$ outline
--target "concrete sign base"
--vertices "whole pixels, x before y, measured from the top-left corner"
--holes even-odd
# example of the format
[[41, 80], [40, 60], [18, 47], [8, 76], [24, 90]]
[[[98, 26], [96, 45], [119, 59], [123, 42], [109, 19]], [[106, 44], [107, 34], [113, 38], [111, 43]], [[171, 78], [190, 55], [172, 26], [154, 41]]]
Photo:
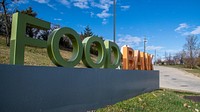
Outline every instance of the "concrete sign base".
[[147, 92], [152, 91], [159, 88], [159, 71], [148, 71], [126, 70], [104, 69], [77, 68], [51, 67], [26, 66], [12, 65], [6, 65], [0, 64], [0, 112], [55, 112], [84, 111], [97, 109], [135, 96]]

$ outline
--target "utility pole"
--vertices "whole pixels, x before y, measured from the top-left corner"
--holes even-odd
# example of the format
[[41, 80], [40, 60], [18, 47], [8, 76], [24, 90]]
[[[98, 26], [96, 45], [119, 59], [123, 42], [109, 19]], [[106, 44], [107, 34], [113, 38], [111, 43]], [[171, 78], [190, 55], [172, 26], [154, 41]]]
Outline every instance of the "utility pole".
[[113, 0], [113, 41], [116, 42], [116, 0]]
[[157, 56], [156, 52], [156, 48], [155, 51], [155, 66], [156, 64], [156, 54]]
[[144, 60], [145, 70], [147, 70], [147, 64], [146, 66], [147, 62], [146, 64], [146, 58], [148, 57], [145, 56], [146, 50], [146, 44], [147, 40], [145, 35], [144, 42]]
[[167, 64], [168, 63], [167, 52], [165, 50], [165, 63]]
[[144, 54], [146, 51], [146, 44], [147, 40], [145, 36], [144, 41]]

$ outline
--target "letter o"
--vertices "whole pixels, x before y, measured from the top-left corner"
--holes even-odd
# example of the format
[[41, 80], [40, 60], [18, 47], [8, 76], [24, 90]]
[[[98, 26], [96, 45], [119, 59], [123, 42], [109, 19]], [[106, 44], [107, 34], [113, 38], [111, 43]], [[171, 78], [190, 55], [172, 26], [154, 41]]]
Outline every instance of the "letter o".
[[[83, 49], [84, 53], [83, 51], [83, 56], [82, 60], [85, 65], [86, 66], [90, 68], [100, 68], [104, 66], [105, 62], [105, 55], [106, 57], [105, 47], [102, 39], [101, 39], [97, 37], [88, 37], [84, 39], [82, 43], [83, 43], [84, 48]], [[98, 52], [97, 62], [95, 64], [92, 60], [90, 56], [90, 46], [94, 43], [95, 43], [97, 48]]]
[[[106, 50], [107, 54], [106, 52], [106, 62], [104, 67], [107, 68], [117, 68], [121, 63], [121, 55], [118, 45], [116, 43], [109, 41], [104, 41], [104, 43]], [[111, 54], [112, 50], [114, 54], [114, 55], [113, 59], [114, 58], [112, 65], [111, 62]]]
[[[80, 61], [82, 57], [83, 49], [83, 47], [78, 33], [72, 29], [70, 28], [64, 27], [62, 28], [54, 30], [50, 35], [49, 35], [47, 43], [47, 51], [50, 58], [54, 64], [58, 66], [69, 67], [73, 67], [77, 65]], [[59, 51], [59, 42], [61, 38], [63, 35], [67, 35], [71, 41], [73, 46], [73, 50], [71, 58], [68, 60], [63, 59]]]

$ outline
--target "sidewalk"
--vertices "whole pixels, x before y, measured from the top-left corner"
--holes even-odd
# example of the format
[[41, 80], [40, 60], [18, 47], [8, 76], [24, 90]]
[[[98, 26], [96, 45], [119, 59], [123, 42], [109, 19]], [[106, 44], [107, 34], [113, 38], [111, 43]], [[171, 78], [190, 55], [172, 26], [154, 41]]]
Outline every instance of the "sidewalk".
[[159, 70], [160, 72], [160, 88], [166, 88], [180, 90], [184, 91], [195, 92], [200, 93], [200, 78], [195, 76], [192, 74], [179, 69], [169, 67], [159, 66], [154, 66], [155, 71], [156, 70]]

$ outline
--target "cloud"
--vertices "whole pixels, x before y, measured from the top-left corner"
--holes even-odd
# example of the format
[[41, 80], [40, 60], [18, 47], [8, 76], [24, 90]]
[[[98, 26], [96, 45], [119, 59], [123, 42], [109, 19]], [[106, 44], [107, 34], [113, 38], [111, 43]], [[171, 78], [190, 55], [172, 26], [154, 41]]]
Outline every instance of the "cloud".
[[177, 50], [173, 49], [168, 49], [166, 50], [162, 50], [164, 54], [166, 51], [167, 54], [171, 54], [172, 55], [177, 53], [181, 51], [181, 49], [175, 49]]
[[190, 29], [192, 28], [188, 29], [190, 27], [186, 24], [180, 24], [180, 26], [176, 29], [174, 30], [177, 32], [183, 35], [183, 36], [192, 35], [196, 35], [200, 34], [200, 26], [198, 26], [192, 30]]
[[21, 4], [25, 4], [30, 2], [27, 0], [13, 0], [13, 3]]
[[159, 50], [163, 48], [162, 46], [155, 46], [151, 45], [153, 46], [147, 46], [146, 49], [149, 50]]
[[182, 36], [192, 35], [191, 34], [191, 32], [185, 31], [187, 32], [182, 32]]
[[101, 11], [103, 12], [97, 14], [97, 16], [100, 18], [104, 18], [102, 19], [110, 17], [112, 15], [110, 14], [105, 10]]
[[140, 37], [129, 35], [124, 35], [120, 34], [120, 37], [117, 41], [117, 43], [120, 47], [124, 45], [127, 45], [133, 48], [134, 46], [138, 46], [140, 42], [141, 44], [142, 40]]
[[125, 5], [127, 6], [120, 6], [121, 10], [124, 11], [128, 10], [130, 7], [130, 5]]
[[57, 10], [57, 8], [53, 5], [48, 3], [47, 5], [51, 8], [55, 10]]
[[91, 2], [91, 6], [94, 7], [98, 8], [102, 10], [101, 12], [96, 14], [96, 16], [102, 19], [103, 19], [102, 25], [103, 24], [105, 24], [105, 20], [104, 19], [108, 18], [113, 15], [110, 13], [109, 12], [111, 5], [113, 5], [113, 1], [111, 0], [100, 0], [98, 3], [93, 1]]
[[60, 3], [65, 6], [68, 7], [70, 6], [70, 2], [67, 0], [59, 0]]
[[100, 9], [106, 10], [109, 11], [109, 9], [113, 3], [113, 1], [109, 0], [100, 0], [99, 3], [97, 3], [93, 1], [91, 2], [91, 6], [96, 7]]
[[55, 21], [62, 21], [62, 19], [58, 18], [54, 18]]
[[[90, 14], [90, 17], [94, 17], [94, 15], [99, 18], [102, 19], [102, 24], [107, 24], [108, 22], [108, 18], [112, 16], [112, 12], [111, 14], [110, 9], [113, 4], [113, 0], [56, 0], [63, 5], [64, 5], [69, 8], [70, 8], [71, 5], [75, 7], [77, 7], [81, 9], [88, 9], [92, 7], [95, 8], [97, 8], [99, 12], [92, 12], [88, 13]], [[126, 10], [130, 8], [130, 6], [129, 5], [125, 5], [120, 7], [124, 10]]]
[[182, 36], [195, 35], [200, 34], [200, 26], [197, 26], [193, 31], [192, 28], [195, 28], [193, 26], [189, 26], [189, 25], [185, 23], [181, 23], [180, 25], [179, 23], [179, 27], [177, 27], [174, 31], [181, 34]]
[[55, 10], [57, 10], [57, 8], [53, 5], [49, 3], [49, 0], [32, 0], [41, 4], [45, 4], [51, 8]]
[[86, 0], [74, 0], [76, 1], [72, 4], [76, 7], [78, 7], [82, 9], [86, 9], [89, 8], [88, 3], [88, 1]]
[[90, 16], [93, 17], [94, 15], [94, 13], [92, 12], [90, 12]]
[[192, 31], [190, 33], [195, 35], [200, 34], [200, 26], [197, 27]]
[[186, 23], [182, 23], [178, 25], [180, 26], [176, 28], [175, 31], [177, 32], [182, 30], [185, 29], [189, 28], [189, 27]]
[[49, 0], [33, 0], [35, 1], [39, 3], [40, 3], [44, 4], [49, 2]]
[[102, 24], [104, 25], [108, 23], [107, 19], [103, 19]]
[[19, 6], [21, 4], [26, 4], [30, 2], [27, 0], [13, 0], [9, 5], [9, 6], [8, 10], [11, 11], [15, 11], [18, 5]]
[[82, 8], [80, 9], [86, 9], [90, 8], [89, 5], [89, 1], [94, 1], [92, 0], [58, 0], [58, 2], [59, 2], [63, 5], [69, 8], [70, 8], [71, 3], [74, 7]]

